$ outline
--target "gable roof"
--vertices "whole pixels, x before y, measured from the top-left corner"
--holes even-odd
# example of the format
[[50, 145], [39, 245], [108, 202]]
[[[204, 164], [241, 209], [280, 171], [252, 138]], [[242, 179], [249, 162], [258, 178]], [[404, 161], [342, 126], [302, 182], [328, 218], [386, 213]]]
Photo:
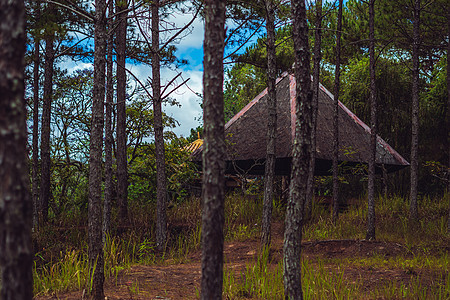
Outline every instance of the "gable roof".
[[[229, 121], [225, 126], [225, 133], [227, 141], [227, 171], [232, 172], [235, 167], [245, 170], [251, 167], [255, 168], [248, 173], [255, 174], [264, 174], [263, 162], [266, 156], [267, 108], [267, 89], [265, 89]], [[295, 116], [296, 83], [293, 75], [285, 73], [277, 80], [277, 99], [276, 174], [289, 174], [292, 145], [295, 129], [296, 114]], [[339, 161], [346, 161], [353, 166], [359, 163], [368, 163], [370, 155], [370, 128], [339, 101]], [[316, 139], [316, 174], [324, 174], [328, 172], [331, 166], [331, 161], [333, 150], [333, 118], [334, 96], [320, 84]], [[376, 161], [379, 165], [384, 164], [391, 172], [409, 165], [407, 161], [381, 138], [377, 136], [377, 146]], [[201, 160], [202, 146], [193, 153], [194, 159]]]

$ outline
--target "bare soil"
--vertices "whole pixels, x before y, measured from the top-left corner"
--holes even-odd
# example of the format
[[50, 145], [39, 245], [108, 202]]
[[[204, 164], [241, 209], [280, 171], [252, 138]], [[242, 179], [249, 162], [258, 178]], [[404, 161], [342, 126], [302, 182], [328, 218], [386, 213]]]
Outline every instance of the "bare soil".
[[[199, 250], [190, 255], [187, 263], [177, 264], [171, 261], [167, 261], [163, 264], [150, 266], [140, 265], [134, 265], [130, 269], [121, 271], [118, 278], [113, 278], [105, 283], [105, 291], [106, 299], [156, 299], [160, 300], [191, 299], [198, 299], [201, 275], [201, 251]], [[325, 269], [332, 271], [336, 266], [332, 259], [335, 259], [370, 257], [376, 255], [387, 257], [403, 256], [408, 255], [408, 251], [402, 244], [375, 241], [353, 240], [331, 240], [327, 241], [304, 241], [301, 256], [313, 265], [320, 259], [327, 259], [331, 264], [325, 264]], [[362, 284], [365, 291], [369, 291], [387, 282], [402, 283], [407, 284], [411, 279], [413, 275], [420, 275], [423, 287], [440, 275], [431, 270], [380, 269], [369, 267], [361, 267], [344, 264], [344, 281]], [[231, 268], [237, 273], [243, 272], [245, 265], [257, 261], [259, 240], [255, 238], [243, 241], [227, 242], [224, 248], [225, 268]], [[273, 227], [271, 253], [271, 264], [275, 267], [282, 258], [283, 224], [276, 223]], [[37, 297], [38, 300], [59, 299], [88, 299], [81, 290], [54, 295]], [[361, 299], [366, 298], [362, 294]]]

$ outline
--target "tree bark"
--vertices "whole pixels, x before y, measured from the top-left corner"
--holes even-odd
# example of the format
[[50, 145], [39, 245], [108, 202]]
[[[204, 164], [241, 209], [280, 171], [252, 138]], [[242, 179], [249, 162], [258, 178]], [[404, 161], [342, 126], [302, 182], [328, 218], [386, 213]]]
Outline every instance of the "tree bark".
[[[54, 58], [55, 54], [54, 45], [54, 33], [52, 29], [47, 28], [45, 34], [45, 54], [44, 75], [43, 98], [43, 102], [41, 134], [41, 172], [40, 197], [40, 218], [43, 223], [47, 222], [48, 216], [49, 203], [51, 195], [50, 187], [51, 185], [51, 168], [50, 145], [50, 134], [51, 130], [50, 126], [51, 118], [51, 106], [53, 91], [53, 84]], [[49, 3], [47, 7], [48, 11], [45, 13], [50, 14], [54, 13], [54, 5]]]
[[[112, 155], [113, 133], [112, 123], [113, 89], [113, 19], [111, 18], [108, 22], [107, 53], [106, 70], [107, 68], [106, 96], [105, 130], [105, 189], [104, 200], [103, 223], [103, 242], [105, 245], [106, 238], [110, 231], [111, 210], [111, 206], [113, 194], [113, 182]], [[114, 6], [111, 0], [108, 5], [109, 14], [110, 18], [114, 13]]]
[[262, 225], [261, 240], [261, 246], [270, 247], [271, 235], [271, 220], [273, 204], [273, 186], [276, 158], [276, 142], [277, 120], [276, 78], [276, 63], [275, 40], [275, 14], [273, 0], [265, 0], [266, 10], [267, 48], [268, 87], [268, 122], [266, 139], [267, 143], [265, 170], [264, 192]]
[[[447, 128], [450, 128], [450, 42], [448, 43], [447, 52], [447, 90], [448, 94], [447, 105], [446, 120]], [[448, 131], [447, 143], [448, 157], [448, 167], [450, 170], [450, 131]], [[448, 35], [450, 38], [450, 6], [448, 6], [447, 15]], [[450, 172], [448, 172], [447, 175], [447, 197], [450, 198]], [[450, 200], [449, 203], [449, 207], [447, 232], [450, 236]]]
[[303, 299], [301, 281], [301, 246], [304, 204], [306, 200], [308, 174], [311, 154], [312, 112], [312, 97], [310, 71], [310, 57], [308, 41], [308, 29], [306, 19], [306, 14], [305, 1], [291, 1], [293, 21], [293, 36], [295, 60], [296, 94], [296, 116], [295, 137], [293, 143], [293, 150], [290, 192], [285, 221], [286, 224], [283, 249], [284, 253], [284, 290], [286, 299]]
[[377, 123], [377, 108], [375, 76], [375, 48], [374, 25], [375, 15], [374, 6], [375, 0], [369, 0], [369, 41], [370, 71], [370, 96], [371, 118], [370, 156], [368, 170], [368, 215], [366, 240], [375, 240], [375, 173], [376, 145]]
[[159, 0], [157, 0], [152, 2], [152, 77], [153, 101], [155, 140], [156, 161], [157, 179], [157, 218], [156, 231], [157, 247], [159, 251], [163, 251], [165, 247], [167, 239], [167, 220], [166, 209], [167, 205], [166, 192], [166, 181], [165, 158], [162, 113], [160, 67], [159, 34]]
[[[32, 160], [32, 192], [33, 214], [33, 227], [37, 227], [38, 223], [39, 207], [39, 70], [40, 52], [39, 48], [40, 44], [40, 38], [35, 35], [34, 46], [33, 89], [33, 119], [32, 142], [32, 151], [33, 155]], [[40, 12], [40, 1], [37, 1], [35, 11], [37, 18], [39, 18]]]
[[92, 298], [96, 300], [104, 299], [104, 292], [103, 288], [104, 278], [104, 266], [102, 236], [102, 208], [101, 204], [102, 182], [102, 156], [103, 136], [104, 114], [105, 88], [105, 66], [106, 44], [106, 0], [95, 0], [95, 17], [94, 40], [95, 47], [94, 54], [94, 73], [93, 96], [90, 146], [89, 169], [89, 207], [88, 211], [89, 235], [89, 249], [88, 253], [90, 269], [90, 273], [93, 277], [92, 292]]
[[225, 1], [217, 0], [210, 0], [205, 3], [205, 19], [204, 54], [203, 90], [204, 128], [203, 167], [202, 202], [202, 263], [201, 300], [221, 299], [222, 295], [223, 271], [223, 245], [224, 237], [223, 233], [224, 217], [224, 190], [225, 150], [224, 117], [223, 84], [224, 77], [223, 72], [223, 59], [225, 35], [224, 25], [225, 21]]
[[384, 198], [387, 198], [389, 193], [388, 182], [388, 175], [387, 170], [385, 165], [383, 163], [382, 168], [382, 182], [383, 194]]
[[413, 33], [412, 56], [412, 61], [413, 65], [412, 72], [412, 124], [411, 131], [412, 129], [411, 144], [411, 161], [410, 206], [410, 220], [415, 222], [418, 218], [418, 206], [417, 199], [418, 177], [418, 146], [419, 124], [419, 55], [420, 33], [420, 0], [415, 0], [414, 4], [413, 19]]
[[116, 13], [122, 12], [117, 16], [118, 21], [116, 37], [117, 59], [117, 129], [117, 137], [116, 135], [117, 143], [117, 200], [119, 207], [119, 214], [121, 222], [127, 223], [128, 217], [128, 203], [127, 198], [128, 180], [127, 157], [126, 115], [126, 71], [125, 67], [126, 59], [126, 44], [127, 22], [127, 12], [123, 12], [123, 11], [127, 9], [127, 2], [118, 0], [116, 2]]
[[0, 299], [32, 300], [33, 294], [33, 282], [32, 273], [33, 255], [31, 243], [32, 209], [32, 204], [29, 192], [28, 161], [26, 147], [27, 143], [26, 112], [24, 96], [24, 63], [26, 37], [25, 28], [25, 12], [24, 1], [18, 1], [0, 0], [0, 138], [0, 180], [1, 184], [0, 191], [0, 256], [1, 284]]
[[312, 148], [310, 165], [309, 168], [307, 188], [307, 193], [305, 207], [305, 211], [304, 215], [306, 220], [311, 218], [312, 201], [314, 196], [314, 179], [315, 163], [316, 141], [317, 118], [318, 112], [319, 85], [320, 81], [320, 73], [321, 51], [321, 37], [322, 29], [321, 31], [322, 21], [322, 1], [318, 0], [316, 3], [315, 42], [314, 45], [314, 64], [312, 90], [313, 88], [312, 117], [312, 135], [311, 148]]
[[341, 42], [342, 20], [343, 0], [339, 0], [339, 4], [337, 25], [336, 52], [335, 78], [334, 87], [334, 102], [333, 126], [334, 132], [333, 141], [333, 157], [332, 161], [333, 167], [333, 222], [334, 224], [337, 220], [339, 211], [339, 190], [338, 167], [339, 145], [339, 126], [338, 122], [339, 118], [339, 106], [340, 80], [340, 66]]

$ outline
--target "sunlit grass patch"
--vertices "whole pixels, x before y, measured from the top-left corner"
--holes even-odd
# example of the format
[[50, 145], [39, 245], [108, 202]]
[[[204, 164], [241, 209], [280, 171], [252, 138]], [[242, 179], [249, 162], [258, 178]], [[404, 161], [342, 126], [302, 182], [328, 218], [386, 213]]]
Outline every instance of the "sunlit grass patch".
[[[224, 296], [228, 299], [284, 299], [283, 272], [283, 265], [282, 261], [274, 265], [268, 265], [264, 262], [267, 258], [263, 257], [252, 263], [246, 265], [244, 270], [240, 274], [236, 274], [235, 270], [229, 268], [224, 270]], [[344, 280], [344, 271], [339, 268], [332, 270], [326, 267], [322, 261], [313, 263], [302, 261], [302, 280], [303, 294], [305, 299], [352, 299], [358, 296], [359, 286], [357, 283], [349, 283]]]
[[50, 262], [50, 263], [39, 268], [35, 265], [33, 269], [34, 295], [45, 294], [52, 292], [61, 292], [72, 289], [83, 289], [89, 287], [89, 265], [87, 257], [85, 254], [75, 250], [73, 250], [66, 253], [61, 260], [55, 263]]
[[[409, 202], [400, 196], [377, 198], [376, 215], [376, 243], [396, 245], [395, 251], [374, 251], [356, 252], [340, 257], [338, 253], [330, 259], [324, 255], [302, 260], [302, 282], [305, 299], [388, 299], [397, 298], [416, 299], [424, 297], [428, 299], [450, 299], [449, 260], [448, 246], [450, 239], [446, 232], [449, 200], [423, 197], [419, 205], [420, 221], [411, 225], [408, 218]], [[201, 244], [201, 202], [199, 198], [192, 198], [183, 202], [176, 203], [168, 211], [169, 235], [166, 252], [158, 253], [155, 249], [155, 209], [150, 203], [146, 209], [131, 205], [132, 216], [130, 220], [131, 226], [118, 234], [113, 231], [111, 237], [107, 237], [105, 249], [105, 276], [113, 282], [118, 282], [118, 276], [135, 264], [157, 265], [172, 265], [190, 261], [190, 253], [196, 252], [193, 257], [197, 257]], [[37, 255], [33, 272], [35, 280], [35, 295], [52, 294], [72, 290], [89, 290], [90, 282], [85, 231], [71, 233], [70, 229], [49, 227], [42, 228], [38, 242], [43, 246]], [[283, 261], [275, 262], [263, 255], [239, 269], [224, 267], [224, 297], [231, 299], [283, 299]], [[303, 228], [303, 240], [325, 243], [335, 240], [353, 240], [358, 243], [370, 243], [364, 241], [366, 230], [367, 209], [366, 198], [356, 201], [340, 214], [336, 224], [332, 222], [329, 210], [314, 203], [312, 218]], [[250, 238], [254, 243], [261, 233], [262, 195], [245, 196], [238, 191], [227, 196], [225, 200], [225, 241], [245, 241]], [[390, 280], [387, 273], [379, 276], [378, 281], [367, 290], [364, 281], [354, 276], [359, 270], [363, 272], [388, 270], [402, 275], [399, 280]], [[285, 205], [274, 200], [273, 221], [280, 223], [284, 222]], [[130, 295], [142, 295], [145, 288], [136, 281]], [[55, 237], [65, 233], [66, 242], [58, 242]]]

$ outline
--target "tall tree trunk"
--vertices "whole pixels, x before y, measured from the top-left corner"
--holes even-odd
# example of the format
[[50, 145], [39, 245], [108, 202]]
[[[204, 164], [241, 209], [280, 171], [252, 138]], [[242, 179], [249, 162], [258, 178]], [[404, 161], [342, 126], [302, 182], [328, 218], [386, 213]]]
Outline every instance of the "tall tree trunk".
[[338, 122], [339, 118], [339, 108], [340, 78], [340, 64], [341, 42], [342, 20], [343, 0], [339, 0], [339, 3], [336, 38], [336, 60], [335, 71], [334, 94], [334, 104], [333, 127], [334, 131], [333, 144], [333, 157], [332, 161], [333, 165], [333, 222], [334, 224], [337, 220], [339, 211], [339, 190], [338, 167], [339, 145], [339, 126]]
[[375, 187], [376, 145], [377, 123], [377, 110], [375, 76], [375, 48], [374, 25], [375, 15], [374, 6], [375, 0], [369, 0], [369, 41], [370, 71], [370, 96], [371, 118], [371, 123], [370, 154], [368, 174], [368, 215], [366, 240], [375, 240]]
[[110, 230], [111, 210], [111, 206], [113, 194], [113, 187], [112, 153], [113, 135], [112, 122], [113, 88], [113, 21], [112, 17], [114, 14], [114, 5], [112, 1], [109, 1], [108, 7], [110, 19], [108, 21], [107, 53], [107, 58], [106, 67], [107, 71], [106, 96], [105, 130], [105, 190], [104, 199], [103, 222], [103, 242], [105, 245], [107, 234], [108, 236]]
[[126, 44], [127, 22], [127, 12], [123, 12], [123, 11], [127, 9], [127, 1], [116, 0], [116, 13], [122, 12], [118, 16], [118, 22], [116, 36], [117, 62], [117, 129], [116, 127], [117, 133], [116, 137], [117, 141], [117, 200], [119, 207], [119, 214], [121, 222], [127, 223], [128, 217], [128, 195], [127, 191], [128, 187], [127, 151], [126, 120], [126, 71], [125, 67], [126, 57]]
[[267, 47], [268, 88], [268, 121], [267, 134], [266, 138], [267, 142], [264, 189], [263, 210], [261, 241], [262, 246], [270, 247], [271, 235], [271, 220], [273, 204], [273, 183], [275, 170], [276, 154], [276, 142], [277, 120], [276, 78], [276, 64], [275, 41], [275, 14], [273, 0], [265, 0], [266, 10]]
[[413, 19], [413, 34], [412, 57], [413, 68], [412, 69], [412, 123], [411, 158], [410, 199], [410, 220], [414, 221], [418, 219], [418, 206], [417, 199], [418, 177], [418, 145], [419, 123], [419, 55], [420, 33], [420, 0], [415, 0], [414, 4]]
[[382, 168], [382, 182], [383, 194], [384, 198], [388, 198], [387, 197], [389, 193], [388, 184], [388, 175], [387, 170], [385, 165], [383, 163]]
[[204, 46], [203, 101], [204, 138], [203, 157], [202, 214], [202, 263], [201, 300], [221, 299], [222, 295], [223, 271], [223, 247], [224, 237], [223, 233], [224, 217], [224, 195], [225, 145], [224, 122], [223, 79], [223, 59], [225, 35], [224, 25], [225, 21], [225, 1], [217, 0], [210, 0], [205, 3], [205, 27]]
[[24, 94], [24, 62], [26, 37], [25, 28], [25, 14], [24, 1], [18, 1], [0, 0], [0, 118], [0, 180], [1, 184], [0, 193], [0, 256], [1, 284], [0, 299], [32, 300], [33, 294], [33, 284], [32, 271], [33, 255], [31, 243], [31, 232], [32, 204], [29, 192], [28, 161], [26, 149], [27, 141], [26, 116]]
[[322, 21], [322, 1], [318, 0], [316, 3], [315, 42], [314, 45], [314, 64], [312, 90], [313, 88], [312, 119], [312, 137], [311, 146], [312, 150], [311, 155], [311, 159], [309, 169], [307, 188], [307, 193], [305, 207], [305, 220], [308, 220], [311, 216], [312, 205], [312, 201], [314, 196], [314, 179], [315, 163], [316, 141], [317, 118], [318, 112], [319, 85], [320, 81], [320, 73], [321, 51], [321, 37], [322, 29], [321, 31]]
[[104, 265], [102, 235], [102, 207], [101, 203], [102, 183], [102, 156], [103, 136], [104, 114], [105, 88], [105, 66], [106, 44], [106, 0], [96, 0], [94, 39], [95, 48], [94, 53], [94, 75], [93, 92], [92, 117], [90, 143], [89, 172], [89, 247], [88, 254], [89, 258], [90, 272], [93, 277], [92, 290], [92, 297], [96, 300], [104, 299], [104, 292], [103, 288], [104, 278]]
[[152, 2], [152, 79], [153, 101], [154, 119], [155, 141], [156, 160], [157, 180], [157, 216], [156, 231], [157, 247], [159, 251], [163, 251], [165, 247], [167, 238], [167, 222], [166, 209], [167, 205], [166, 194], [166, 181], [165, 158], [162, 112], [160, 68], [159, 33], [159, 0], [157, 0]]
[[[448, 42], [447, 53], [447, 90], [448, 94], [447, 105], [446, 120], [447, 128], [450, 128], [450, 41]], [[450, 170], [450, 132], [449, 130], [447, 139], [448, 161], [448, 167]], [[447, 197], [450, 198], [450, 172], [448, 172], [447, 175]], [[447, 16], [448, 30], [448, 35], [450, 38], [450, 6], [448, 6]], [[449, 202], [449, 212], [448, 221], [447, 232], [450, 236], [450, 200]]]
[[293, 143], [293, 150], [290, 192], [286, 215], [285, 225], [284, 244], [283, 248], [284, 254], [284, 287], [286, 299], [303, 299], [301, 281], [301, 246], [304, 204], [306, 200], [307, 190], [307, 183], [311, 153], [312, 113], [312, 97], [310, 71], [310, 57], [308, 41], [308, 29], [306, 19], [306, 12], [305, 1], [295, 1], [291, 1], [293, 21], [293, 37], [295, 60], [296, 94], [296, 116], [295, 137]]
[[[39, 209], [41, 221], [45, 223], [48, 218], [49, 203], [51, 195], [50, 187], [51, 185], [51, 168], [50, 145], [50, 134], [51, 130], [50, 126], [51, 118], [51, 106], [53, 90], [53, 86], [54, 56], [55, 52], [54, 47], [54, 33], [51, 28], [46, 30], [45, 35], [45, 59], [44, 70], [43, 103], [42, 117], [41, 136], [41, 172], [40, 197], [40, 209]], [[45, 13], [50, 14], [54, 13], [54, 5], [49, 3], [47, 7], [48, 11]]]
[[[33, 227], [37, 227], [38, 223], [39, 207], [39, 70], [40, 52], [39, 48], [40, 44], [40, 39], [36, 34], [34, 42], [34, 59], [33, 82], [33, 119], [32, 142], [32, 151], [33, 155], [32, 160], [32, 192], [33, 214]], [[40, 1], [37, 1], [36, 6], [36, 16], [39, 17], [40, 13]]]

